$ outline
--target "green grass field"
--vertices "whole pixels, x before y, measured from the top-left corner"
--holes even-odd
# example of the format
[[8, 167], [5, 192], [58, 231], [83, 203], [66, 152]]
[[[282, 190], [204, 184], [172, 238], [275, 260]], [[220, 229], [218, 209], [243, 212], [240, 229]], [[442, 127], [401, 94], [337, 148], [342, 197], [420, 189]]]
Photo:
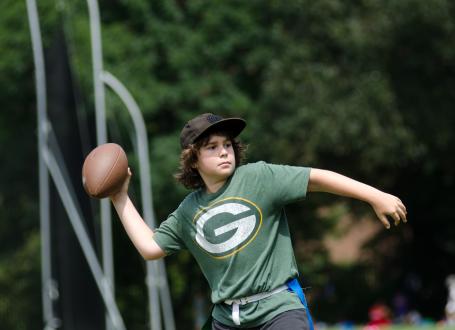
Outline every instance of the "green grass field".
[[[445, 326], [431, 325], [409, 326], [399, 325], [401, 326], [396, 325], [398, 326], [392, 326], [380, 328], [382, 330], [455, 330], [455, 326]], [[325, 328], [325, 330], [336, 330], [345, 329], [347, 328], [337, 327], [327, 327], [329, 328]], [[359, 330], [361, 330], [365, 327], [361, 326], [356, 326], [356, 327], [352, 329]]]
[[455, 326], [447, 326], [427, 325], [422, 325], [420, 326], [393, 326], [388, 329], [393, 330], [412, 330], [416, 329], [427, 330], [455, 330]]

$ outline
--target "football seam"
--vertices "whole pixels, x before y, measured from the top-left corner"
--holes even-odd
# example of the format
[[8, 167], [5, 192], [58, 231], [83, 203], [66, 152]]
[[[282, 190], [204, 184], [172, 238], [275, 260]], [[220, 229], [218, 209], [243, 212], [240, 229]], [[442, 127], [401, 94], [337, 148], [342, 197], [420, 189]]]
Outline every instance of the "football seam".
[[96, 194], [94, 195], [98, 195], [100, 187], [102, 187], [110, 176], [110, 175], [112, 171], [115, 167], [119, 159], [120, 154], [120, 150], [118, 150], [118, 151], [115, 162], [114, 163], [110, 169], [108, 173], [101, 184], [97, 186]]

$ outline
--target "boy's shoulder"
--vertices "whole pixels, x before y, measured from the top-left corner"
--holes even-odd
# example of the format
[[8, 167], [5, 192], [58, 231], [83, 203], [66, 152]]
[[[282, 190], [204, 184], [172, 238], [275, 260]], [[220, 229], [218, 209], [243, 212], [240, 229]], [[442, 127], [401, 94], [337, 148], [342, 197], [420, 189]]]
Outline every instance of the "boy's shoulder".
[[255, 171], [255, 172], [263, 168], [267, 165], [267, 163], [263, 161], [256, 161], [258, 162], [244, 164], [238, 167], [237, 170], [238, 171], [244, 172], [249, 171]]
[[191, 214], [191, 209], [192, 211], [196, 205], [197, 207], [197, 197], [198, 189], [187, 194], [183, 199], [178, 206], [171, 214], [175, 217], [179, 219], [186, 218]]
[[258, 162], [249, 163], [239, 166], [236, 170], [236, 174], [237, 176], [248, 177], [261, 177], [265, 175], [269, 175], [271, 171], [271, 170], [275, 165], [268, 163], [264, 161], [256, 161]]
[[275, 178], [279, 177], [284, 178], [290, 175], [294, 175], [298, 173], [306, 172], [310, 169], [309, 167], [288, 165], [282, 164], [268, 163], [264, 161], [257, 161], [259, 162], [245, 164], [238, 167], [236, 171], [238, 176], [242, 179], [247, 177], [265, 179], [273, 177]]
[[191, 203], [194, 203], [197, 197], [197, 194], [200, 193], [200, 189], [197, 189], [187, 194], [181, 202], [178, 207], [177, 210], [184, 208], [186, 206]]

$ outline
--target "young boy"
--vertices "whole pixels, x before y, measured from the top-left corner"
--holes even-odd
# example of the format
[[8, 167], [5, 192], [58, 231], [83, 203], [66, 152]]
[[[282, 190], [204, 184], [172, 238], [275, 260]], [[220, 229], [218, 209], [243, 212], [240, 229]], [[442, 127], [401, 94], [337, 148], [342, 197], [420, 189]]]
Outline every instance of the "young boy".
[[293, 251], [284, 206], [289, 203], [303, 199], [308, 192], [326, 192], [358, 199], [369, 203], [384, 226], [390, 228], [387, 216], [391, 217], [396, 225], [401, 221], [406, 222], [406, 209], [402, 202], [396, 197], [354, 180], [333, 172], [319, 169], [268, 164], [261, 162], [239, 166], [243, 157], [244, 147], [236, 138], [247, 124], [240, 118], [225, 118], [212, 114], [202, 114], [189, 121], [182, 130], [180, 140], [182, 149], [179, 173], [175, 177], [188, 188], [194, 189], [160, 227], [154, 232], [146, 225], [127, 195], [130, 173], [121, 191], [110, 197], [127, 233], [141, 255], [148, 260], [157, 259], [187, 248], [196, 259], [211, 288], [211, 299], [214, 304], [212, 329], [252, 328], [257, 329], [308, 329], [313, 327], [302, 290], [295, 279], [299, 275]]

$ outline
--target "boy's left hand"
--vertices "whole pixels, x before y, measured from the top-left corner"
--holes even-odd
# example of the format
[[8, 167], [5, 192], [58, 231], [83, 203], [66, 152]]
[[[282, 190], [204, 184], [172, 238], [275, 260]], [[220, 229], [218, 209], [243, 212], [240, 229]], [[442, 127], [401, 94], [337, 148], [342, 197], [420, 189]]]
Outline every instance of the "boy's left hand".
[[372, 206], [376, 214], [383, 224], [388, 230], [390, 227], [390, 223], [386, 216], [393, 218], [395, 225], [398, 225], [402, 220], [405, 224], [407, 221], [407, 212], [406, 208], [402, 202], [399, 198], [393, 195], [383, 192], [379, 192], [378, 194], [371, 203], [371, 207]]

